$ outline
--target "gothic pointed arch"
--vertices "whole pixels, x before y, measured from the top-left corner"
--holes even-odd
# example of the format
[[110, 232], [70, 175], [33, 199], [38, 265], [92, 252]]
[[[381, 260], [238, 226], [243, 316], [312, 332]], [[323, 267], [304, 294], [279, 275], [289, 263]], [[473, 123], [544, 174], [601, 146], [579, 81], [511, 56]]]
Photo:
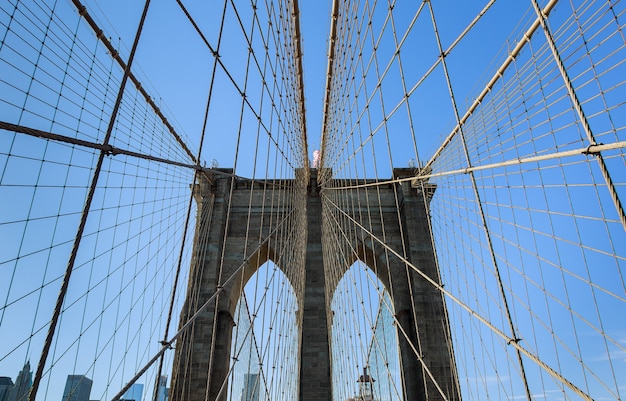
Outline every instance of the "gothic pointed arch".
[[[388, 288], [379, 276], [382, 269], [378, 270], [377, 265], [372, 258], [371, 249], [363, 247], [363, 253], [353, 260], [335, 286], [331, 302], [331, 339], [332, 381], [341, 384], [333, 387], [333, 399], [362, 399], [364, 391], [378, 399], [382, 392], [388, 400], [403, 400], [403, 393], [399, 371], [400, 362], [398, 353], [399, 345], [394, 320], [394, 308]], [[358, 381], [365, 377], [372, 379], [367, 389]]]
[[[257, 258], [257, 262], [266, 260], [258, 266], [255, 262], [245, 273], [245, 283], [237, 301], [233, 316], [234, 325], [232, 331], [230, 358], [229, 399], [255, 400], [267, 398], [276, 399], [283, 397], [290, 399], [297, 397], [297, 382], [293, 381], [277, 386], [275, 382], [267, 382], [268, 378], [285, 377], [291, 372], [297, 371], [299, 364], [298, 301], [295, 290], [285, 272], [272, 260], [270, 247], [263, 251], [268, 257], [264, 259]], [[279, 314], [275, 305], [280, 305]], [[271, 344], [281, 344], [280, 348]]]

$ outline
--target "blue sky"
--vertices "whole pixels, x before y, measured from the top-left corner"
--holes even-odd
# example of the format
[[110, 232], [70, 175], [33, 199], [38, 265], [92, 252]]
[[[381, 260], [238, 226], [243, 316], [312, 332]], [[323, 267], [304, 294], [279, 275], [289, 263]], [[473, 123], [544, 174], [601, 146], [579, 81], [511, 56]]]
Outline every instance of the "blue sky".
[[[148, 15], [142, 42], [137, 54], [137, 67], [145, 72], [144, 85], [155, 84], [150, 93], [158, 99], [157, 103], [169, 111], [168, 118], [172, 118], [190, 138], [190, 145], [196, 149], [205, 106], [210, 76], [208, 68], [213, 61], [190, 27], [179, 8], [174, 2], [154, 1]], [[325, 89], [328, 42], [330, 1], [324, 0], [313, 2], [308, 1], [300, 3], [302, 36], [303, 40], [305, 90], [310, 153], [319, 148], [319, 139], [321, 131], [323, 97]], [[136, 29], [142, 6], [141, 2], [129, 2], [113, 0], [105, 2], [84, 1], [86, 5], [105, 27], [107, 23], [114, 28], [115, 33], [108, 34], [115, 45], [117, 35], [126, 49], [130, 47]], [[209, 134], [209, 144], [204, 155], [205, 162], [216, 157], [221, 167], [230, 167], [233, 161], [226, 157], [234, 152], [211, 151], [212, 147], [222, 148], [223, 135], [219, 135], [220, 140]], [[190, 12], [206, 12], [202, 17], [209, 17], [201, 22], [202, 27], [215, 34], [219, 21], [215, 20], [217, 13], [202, 9], [199, 3], [189, 3]], [[225, 102], [232, 101], [234, 105], [239, 99], [234, 97], [229, 100], [228, 93], [224, 93]], [[124, 8], [123, 14], [117, 11]]]
[[[581, 382], [591, 380], [576, 359], [584, 356], [600, 372], [623, 369], [624, 329], [620, 312], [624, 310], [624, 234], [596, 163], [578, 155], [563, 163], [552, 161], [476, 173], [497, 260], [505, 268], [507, 291], [514, 289], [516, 318], [535, 340], [527, 345], [546, 352], [548, 361], [564, 365], [564, 370]], [[107, 374], [124, 376], [151, 352], [137, 333], [155, 334], [169, 291], [147, 274], [146, 264], [156, 263], [162, 284], [173, 278], [166, 266], [174, 265], [192, 177], [188, 170], [139, 163], [119, 156], [105, 160], [105, 175], [99, 183], [107, 191], [97, 192], [76, 270], [76, 281], [90, 283], [91, 291], [71, 286], [64, 321], [77, 323], [86, 333], [97, 326], [125, 333], [125, 339], [135, 344], [133, 361]], [[5, 331], [22, 319], [27, 322], [0, 362], [0, 374], [15, 375], [25, 359], [35, 360], [66, 263], [97, 152], [3, 132], [0, 141], [1, 156], [0, 209], [11, 211], [1, 215], [3, 278], [0, 293], [10, 286], [0, 323]], [[42, 40], [45, 18], [29, 27], [14, 27], [2, 49], [0, 119], [94, 141], [100, 140], [121, 74], [76, 15], [69, 2], [58, 1], [61, 31], [75, 32], [88, 43], [83, 62], [93, 50], [101, 62], [93, 69], [101, 72], [87, 97], [73, 80], [53, 54], [62, 52], [49, 37], [48, 58], [38, 58], [37, 43]], [[466, 128], [472, 159], [483, 163], [586, 146], [584, 135], [569, 104], [557, 70], [552, 68], [543, 35], [536, 35], [502, 79], [509, 87], [497, 84]], [[181, 132], [194, 152], [198, 146], [213, 60], [174, 1], [154, 0], [148, 15], [134, 70], [150, 93]], [[354, 124], [362, 109], [336, 120], [346, 122], [346, 133], [383, 126], [363, 151], [347, 146], [332, 167], [340, 178], [360, 173], [389, 179], [392, 166], [402, 166], [416, 157], [411, 141], [416, 140], [422, 161], [427, 160], [456, 123], [443, 73], [440, 65], [410, 99], [414, 136], [404, 113], [397, 112], [383, 125], [382, 104], [387, 112], [403, 98], [397, 70], [390, 68], [381, 99], [373, 95], [370, 110], [373, 121]], [[500, 318], [489, 252], [469, 178], [461, 174], [435, 180], [439, 188], [432, 204], [433, 228], [444, 279], [469, 304], [496, 321]], [[561, 2], [550, 18], [555, 27], [567, 23], [560, 33], [566, 61], [595, 131], [606, 144], [624, 138], [624, 67], [614, 59], [624, 59], [623, 35], [615, 34], [598, 44], [602, 35], [589, 35], [588, 43], [599, 73], [593, 77], [583, 45], [566, 40], [578, 27], [567, 20], [571, 2]], [[529, 2], [498, 1], [474, 30], [446, 59], [460, 114], [464, 113], [530, 22]], [[205, 146], [201, 158], [208, 163], [215, 158], [221, 167], [234, 166], [238, 132], [243, 132], [236, 169], [243, 176], [266, 176], [262, 166], [276, 154], [265, 135], [255, 142], [256, 124], [222, 70], [218, 69], [215, 87], [220, 99], [212, 102]], [[309, 154], [319, 147], [327, 57], [330, 0], [300, 2]], [[129, 89], [114, 140], [114, 145], [187, 161], [162, 126], [146, 115], [142, 98]], [[118, 0], [98, 2], [84, 2], [126, 59], [143, 4]], [[408, 86], [415, 83], [439, 56], [426, 12], [408, 37], [411, 43], [401, 50]], [[485, 4], [466, 1], [452, 8], [433, 1], [443, 48], [447, 48]], [[243, 82], [245, 54], [239, 28], [231, 20], [226, 26], [221, 58], [238, 83]], [[71, 349], [68, 365], [83, 371], [78, 354], [95, 338], [73, 337], [77, 326], [67, 325], [60, 330], [59, 350]], [[481, 332], [494, 348], [502, 344], [454, 305], [451, 313], [463, 324], [457, 333], [459, 343], [473, 344]], [[187, 5], [212, 43], [216, 43], [220, 14], [200, 1]], [[458, 136], [433, 167], [438, 172], [466, 167]], [[606, 159], [622, 196], [626, 179], [622, 151], [612, 151]], [[408, 26], [420, 2], [398, 3], [394, 20], [399, 31]], [[585, 27], [615, 23], [606, 11], [601, 20], [579, 8]], [[542, 326], [557, 311], [565, 314], [553, 324], [559, 331], [559, 339], [546, 343], [551, 325]], [[248, 89], [253, 106], [260, 110], [258, 77], [254, 76]], [[371, 92], [359, 95], [359, 103], [373, 93], [378, 80], [373, 73], [364, 79]], [[384, 67], [394, 48], [388, 45], [379, 47], [380, 67]], [[582, 350], [571, 352], [570, 331], [584, 339]], [[131, 303], [137, 314], [116, 315], [116, 306]], [[144, 304], [141, 291], [151, 291], [157, 305]], [[543, 70], [541, 83], [526, 72], [534, 68]], [[1, 16], [3, 30], [9, 23], [7, 5]], [[507, 366], [507, 353], [492, 364]], [[59, 379], [47, 382], [54, 395]], [[287, 170], [285, 162], [267, 175]], [[375, 18], [373, 26], [380, 29], [384, 18]], [[464, 369], [481, 371], [468, 360]], [[119, 295], [111, 289], [107, 280], [115, 281]], [[103, 315], [91, 316], [95, 303]], [[506, 394], [518, 396], [512, 384]], [[623, 18], [623, 4], [615, 11]], [[137, 331], [133, 319], [142, 323]], [[611, 336], [605, 344], [604, 330]], [[133, 266], [127, 273], [121, 265]], [[267, 155], [255, 150], [268, 148]]]

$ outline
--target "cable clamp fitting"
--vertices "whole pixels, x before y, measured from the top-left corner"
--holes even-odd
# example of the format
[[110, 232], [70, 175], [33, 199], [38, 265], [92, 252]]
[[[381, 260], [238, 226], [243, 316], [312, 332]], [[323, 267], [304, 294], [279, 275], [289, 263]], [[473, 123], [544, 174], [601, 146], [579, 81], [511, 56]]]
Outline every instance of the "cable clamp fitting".
[[599, 150], [595, 150], [591, 149], [597, 146], [602, 145], [604, 145], [601, 143], [593, 143], [589, 145], [588, 146], [582, 153], [582, 154], [587, 155], [592, 155], [599, 154], [600, 152]]

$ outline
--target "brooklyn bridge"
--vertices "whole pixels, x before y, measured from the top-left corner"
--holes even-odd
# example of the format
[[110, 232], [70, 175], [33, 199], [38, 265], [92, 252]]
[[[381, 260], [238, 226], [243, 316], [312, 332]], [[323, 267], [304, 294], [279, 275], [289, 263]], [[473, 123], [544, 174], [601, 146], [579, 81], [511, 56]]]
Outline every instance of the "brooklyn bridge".
[[0, 401], [38, 400], [233, 401], [290, 400], [380, 401], [405, 400], [623, 400], [626, 393], [626, 20], [626, 4], [618, 0], [414, 0], [240, 1], [154, 0], [3, 0], [0, 4]]

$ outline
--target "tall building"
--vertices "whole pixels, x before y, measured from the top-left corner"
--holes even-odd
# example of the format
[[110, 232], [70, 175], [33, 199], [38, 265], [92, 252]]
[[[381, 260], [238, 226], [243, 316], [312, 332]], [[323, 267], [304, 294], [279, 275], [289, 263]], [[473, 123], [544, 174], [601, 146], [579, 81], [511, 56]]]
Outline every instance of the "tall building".
[[90, 379], [83, 375], [68, 375], [65, 387], [63, 396], [62, 401], [89, 401], [89, 398], [93, 382]]
[[244, 376], [244, 384], [241, 397], [241, 401], [258, 401], [260, 392], [260, 382], [258, 373], [246, 373]]
[[14, 385], [13, 380], [9, 377], [0, 377], [0, 401], [7, 401], [8, 399], [9, 394]]
[[126, 391], [120, 400], [121, 401], [141, 401], [142, 397], [143, 389], [144, 384], [135, 383]]
[[19, 373], [17, 377], [14, 385], [10, 391], [8, 396], [7, 401], [23, 401], [28, 398], [28, 394], [32, 384], [32, 372], [30, 369], [30, 364], [28, 360], [22, 369]]
[[164, 375], [160, 376], [158, 384], [157, 393], [157, 401], [167, 401], [168, 397], [168, 393], [167, 384], [168, 376]]

